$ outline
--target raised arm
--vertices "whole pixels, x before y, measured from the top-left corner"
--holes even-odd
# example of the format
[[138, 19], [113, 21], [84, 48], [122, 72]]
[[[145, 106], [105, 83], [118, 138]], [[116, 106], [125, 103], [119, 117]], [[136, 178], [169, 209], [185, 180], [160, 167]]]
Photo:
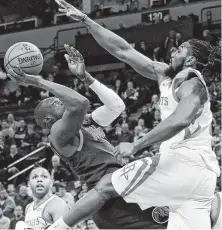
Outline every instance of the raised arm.
[[[82, 81], [89, 85], [90, 88], [97, 94], [99, 98], [103, 103], [104, 105], [98, 108], [94, 111], [92, 112], [91, 116], [92, 120], [96, 122], [99, 125], [104, 127], [109, 125], [110, 124], [125, 110], [125, 105], [121, 98], [112, 90], [107, 87], [92, 77], [89, 73], [85, 71], [85, 67], [84, 60], [82, 56], [77, 50], [72, 47], [65, 45], [65, 49], [67, 50], [68, 54], [69, 55], [65, 55], [65, 56], [67, 60], [70, 71], [75, 75]], [[72, 58], [72, 62], [69, 61], [70, 58]]]
[[120, 60], [128, 64], [132, 67], [139, 73], [145, 77], [158, 81], [160, 83], [165, 77], [165, 71], [168, 65], [160, 62], [153, 61], [139, 52], [134, 49], [131, 45], [122, 38], [109, 30], [101, 26], [92, 20], [73, 6], [70, 4], [62, 0], [56, 0], [56, 2], [64, 9], [60, 9], [61, 12], [65, 12], [68, 16], [72, 17], [75, 21], [82, 21], [86, 25], [90, 32], [98, 43], [111, 54]]
[[89, 106], [89, 101], [84, 97], [77, 92], [65, 86], [52, 82], [43, 79], [39, 76], [35, 76], [26, 74], [20, 69], [20, 75], [17, 75], [13, 70], [9, 70], [9, 77], [16, 81], [19, 85], [30, 85], [36, 87], [41, 88], [50, 92], [57, 97], [50, 103], [61, 106], [61, 101], [66, 109], [61, 119], [54, 123], [51, 129], [50, 139], [52, 140], [53, 144], [56, 144], [56, 147], [63, 147], [65, 146], [68, 150], [69, 146], [73, 146], [73, 139], [78, 133], [82, 125], [85, 116], [88, 110]]
[[[180, 101], [175, 111], [152, 130], [148, 133], [142, 138], [138, 140], [133, 143], [123, 143], [119, 145], [116, 149], [116, 154], [129, 155], [133, 155], [138, 151], [153, 144], [165, 141], [171, 138], [180, 132], [184, 129], [189, 127], [196, 117], [201, 107], [207, 99], [207, 94], [206, 89], [199, 79], [195, 78], [182, 83], [177, 93], [177, 96]], [[197, 129], [192, 131], [192, 134], [199, 130], [198, 126]]]

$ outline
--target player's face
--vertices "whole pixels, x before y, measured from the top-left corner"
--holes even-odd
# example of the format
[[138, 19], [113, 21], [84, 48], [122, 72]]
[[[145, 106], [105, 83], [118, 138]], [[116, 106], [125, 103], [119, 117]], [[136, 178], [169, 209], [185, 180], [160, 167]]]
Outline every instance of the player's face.
[[188, 55], [187, 43], [183, 43], [177, 50], [177, 51], [172, 53], [171, 56], [170, 66], [174, 69], [174, 71], [178, 72], [178, 71], [182, 70], [183, 67], [186, 59]]
[[20, 206], [16, 206], [18, 207], [15, 207], [14, 212], [15, 216], [21, 216], [22, 214], [22, 208]]
[[39, 168], [36, 169], [31, 172], [31, 174], [29, 180], [29, 185], [32, 191], [34, 197], [40, 198], [45, 196], [51, 189], [52, 185], [52, 180], [51, 180], [49, 172], [47, 170]]

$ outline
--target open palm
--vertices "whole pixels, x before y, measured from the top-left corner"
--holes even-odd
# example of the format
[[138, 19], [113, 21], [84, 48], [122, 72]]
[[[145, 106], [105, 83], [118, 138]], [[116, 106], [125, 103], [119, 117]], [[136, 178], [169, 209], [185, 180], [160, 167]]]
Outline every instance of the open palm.
[[60, 6], [59, 11], [63, 13], [66, 13], [66, 16], [71, 17], [75, 20], [78, 21], [83, 21], [86, 16], [85, 14], [80, 11], [70, 4], [63, 0], [55, 0], [55, 2]]
[[68, 63], [68, 66], [71, 72], [75, 75], [81, 80], [85, 78], [85, 75], [86, 73], [84, 60], [82, 56], [75, 48], [71, 47], [68, 45], [64, 45], [65, 48], [68, 54], [65, 55], [65, 57]]

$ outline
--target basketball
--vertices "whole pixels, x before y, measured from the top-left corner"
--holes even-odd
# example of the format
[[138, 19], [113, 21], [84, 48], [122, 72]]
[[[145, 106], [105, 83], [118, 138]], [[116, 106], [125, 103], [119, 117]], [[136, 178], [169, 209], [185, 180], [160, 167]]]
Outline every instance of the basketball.
[[7, 72], [10, 68], [14, 70], [18, 75], [19, 73], [18, 68], [15, 66], [19, 65], [25, 73], [32, 75], [37, 75], [41, 72], [43, 65], [43, 57], [40, 50], [36, 46], [31, 43], [25, 42], [19, 42], [10, 47], [7, 51], [4, 58], [4, 65]]

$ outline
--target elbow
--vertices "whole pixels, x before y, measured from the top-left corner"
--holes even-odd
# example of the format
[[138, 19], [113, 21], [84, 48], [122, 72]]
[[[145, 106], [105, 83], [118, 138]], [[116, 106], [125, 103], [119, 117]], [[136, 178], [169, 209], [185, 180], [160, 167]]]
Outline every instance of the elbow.
[[191, 123], [190, 119], [180, 119], [174, 118], [176, 119], [172, 119], [170, 122], [171, 125], [172, 123], [173, 127], [174, 127], [179, 130], [182, 130], [188, 127]]
[[114, 111], [120, 115], [126, 108], [125, 104], [121, 98], [119, 97], [118, 96], [118, 100], [115, 100], [115, 104], [112, 105], [112, 108], [109, 108]]
[[88, 99], [86, 98], [85, 97], [82, 101], [81, 106], [83, 110], [87, 112], [89, 110], [90, 104]]

